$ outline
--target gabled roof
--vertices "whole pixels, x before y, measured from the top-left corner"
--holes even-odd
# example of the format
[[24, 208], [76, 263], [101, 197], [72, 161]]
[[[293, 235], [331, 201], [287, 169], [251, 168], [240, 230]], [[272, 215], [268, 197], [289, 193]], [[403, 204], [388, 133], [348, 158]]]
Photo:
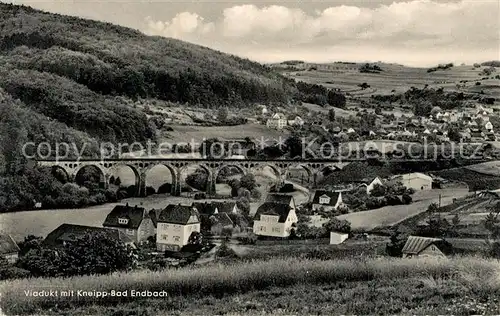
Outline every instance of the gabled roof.
[[313, 204], [318, 204], [321, 202], [319, 201], [322, 196], [328, 196], [330, 199], [330, 203], [328, 203], [328, 205], [333, 206], [335, 206], [341, 193], [340, 192], [336, 192], [323, 190], [317, 190], [313, 198]]
[[271, 202], [266, 202], [259, 206], [253, 220], [260, 220], [260, 215], [270, 215], [279, 216], [278, 222], [282, 223], [286, 222], [286, 220], [288, 217], [289, 213], [291, 209], [290, 205], [281, 203]]
[[157, 218], [157, 222], [161, 222], [170, 223], [174, 224], [187, 225], [191, 216], [196, 216], [196, 222], [199, 222], [200, 219], [198, 211], [194, 207], [190, 206], [183, 205], [177, 204], [179, 205], [174, 205], [170, 204], [164, 209], [160, 213]]
[[50, 233], [47, 236], [43, 242], [44, 246], [55, 247], [60, 245], [66, 241], [73, 241], [80, 237], [85, 235], [89, 233], [103, 233], [114, 239], [119, 240], [127, 244], [134, 242], [120, 230], [110, 228], [106, 228], [89, 226], [70, 224], [65, 223], [61, 225]]
[[293, 200], [293, 196], [284, 194], [268, 194], [266, 198], [265, 202], [270, 202], [279, 203], [281, 204], [290, 205], [291, 201]]
[[236, 205], [236, 202], [231, 202], [225, 201], [221, 202], [213, 201], [212, 203], [217, 209], [219, 213], [232, 213]]
[[210, 215], [214, 214], [215, 210], [217, 209], [219, 213], [232, 213], [236, 205], [236, 202], [224, 201], [213, 201], [209, 203], [207, 202], [194, 202], [193, 201], [192, 206], [196, 208], [200, 214], [205, 214]]
[[409, 236], [409, 237], [402, 250], [403, 255], [404, 254], [418, 254], [432, 244], [443, 241], [442, 239], [436, 238], [432, 238], [416, 236]]
[[[145, 209], [141, 207], [136, 206], [132, 207], [127, 205], [117, 205], [107, 216], [103, 224], [104, 227], [120, 227], [132, 229], [138, 229], [145, 215]], [[124, 218], [128, 219], [128, 224], [120, 224], [119, 221], [120, 218]]]
[[212, 219], [216, 222], [222, 225], [223, 227], [228, 226], [233, 226], [233, 222], [227, 213], [219, 213], [211, 216], [210, 217], [211, 221]]
[[20, 250], [17, 244], [10, 235], [6, 234], [0, 234], [0, 255], [4, 255], [9, 254], [16, 253]]

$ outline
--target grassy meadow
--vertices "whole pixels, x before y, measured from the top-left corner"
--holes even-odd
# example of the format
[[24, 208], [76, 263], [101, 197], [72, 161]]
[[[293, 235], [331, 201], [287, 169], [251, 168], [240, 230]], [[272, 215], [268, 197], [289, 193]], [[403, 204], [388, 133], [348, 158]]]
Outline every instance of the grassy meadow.
[[386, 206], [381, 208], [359, 212], [352, 213], [338, 216], [339, 219], [347, 219], [351, 224], [352, 229], [357, 230], [369, 230], [382, 227], [393, 226], [406, 219], [426, 211], [428, 207], [431, 203], [438, 203], [440, 194], [441, 196], [441, 205], [443, 206], [452, 203], [454, 198], [459, 198], [468, 194], [468, 189], [455, 188], [453, 189], [433, 190], [416, 192], [413, 196], [413, 203], [408, 205]]
[[[142, 271], [99, 276], [44, 279], [28, 279], [0, 282], [2, 312], [6, 314], [127, 315], [132, 311], [137, 315], [167, 315], [226, 314], [255, 314], [259, 313], [280, 314], [333, 314], [414, 313], [475, 314], [479, 313], [496, 314], [500, 313], [497, 297], [500, 292], [500, 261], [475, 257], [458, 257], [451, 259], [442, 258], [398, 259], [380, 258], [335, 260], [277, 259], [236, 263], [225, 265], [221, 263], [199, 267], [151, 272]], [[128, 291], [135, 290], [166, 291], [170, 295], [166, 298], [144, 299], [130, 296], [99, 298], [77, 295], [66, 297], [29, 297], [23, 292], [28, 289], [45, 290], [56, 289], [94, 291]]]

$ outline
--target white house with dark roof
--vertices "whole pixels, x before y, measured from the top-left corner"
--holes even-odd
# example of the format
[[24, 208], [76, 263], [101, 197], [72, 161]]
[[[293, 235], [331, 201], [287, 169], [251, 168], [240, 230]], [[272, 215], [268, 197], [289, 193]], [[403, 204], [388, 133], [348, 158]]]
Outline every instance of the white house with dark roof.
[[276, 113], [269, 119], [268, 119], [266, 124], [268, 128], [282, 129], [287, 126], [288, 121], [287, 120], [285, 116], [281, 113]]
[[409, 236], [402, 250], [403, 258], [410, 257], [444, 257], [446, 256], [442, 249], [439, 249], [443, 243], [443, 239], [437, 238], [432, 238], [416, 236]]
[[5, 259], [10, 263], [14, 263], [17, 261], [20, 249], [19, 248], [17, 244], [10, 235], [6, 234], [0, 234], [0, 256]]
[[199, 211], [195, 207], [191, 206], [182, 205], [169, 205], [164, 209], [158, 212], [156, 219], [157, 225], [156, 243], [158, 251], [164, 251], [168, 250], [173, 251], [179, 251], [183, 246], [188, 244], [189, 238], [193, 232], [200, 232], [201, 228]]
[[149, 237], [155, 237], [155, 227], [152, 219], [148, 213], [144, 208], [136, 206], [133, 207], [128, 205], [117, 205], [107, 216], [103, 224], [104, 227], [120, 230], [131, 238], [134, 242], [139, 243], [146, 242]]
[[256, 235], [276, 237], [288, 237], [294, 224], [296, 224], [298, 220], [295, 209], [295, 202], [292, 196], [281, 194], [271, 194], [267, 196], [265, 203], [259, 206], [254, 217], [254, 222], [253, 231]]
[[317, 190], [314, 195], [312, 202], [312, 211], [318, 211], [323, 210], [328, 212], [337, 209], [343, 203], [342, 198], [342, 193], [335, 191]]

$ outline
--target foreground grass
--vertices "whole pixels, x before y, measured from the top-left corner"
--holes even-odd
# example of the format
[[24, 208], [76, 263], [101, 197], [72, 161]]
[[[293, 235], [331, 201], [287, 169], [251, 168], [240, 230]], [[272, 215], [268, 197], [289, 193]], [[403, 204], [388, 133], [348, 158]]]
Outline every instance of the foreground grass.
[[[251, 309], [273, 313], [299, 312], [298, 308], [315, 309], [314, 303], [307, 302], [312, 299], [311, 295], [304, 296], [309, 289], [321, 289], [329, 299], [319, 307], [326, 313], [335, 306], [350, 313], [373, 313], [381, 310], [377, 289], [385, 293], [399, 293], [393, 304], [394, 311], [385, 309], [386, 312], [406, 311], [416, 292], [432, 294], [419, 289], [432, 286], [434, 295], [441, 298], [437, 305], [443, 308], [453, 305], [452, 299], [469, 292], [477, 302], [500, 295], [500, 261], [468, 257], [450, 259], [398, 259], [334, 260], [278, 259], [228, 265], [219, 264], [208, 266], [158, 272], [142, 272], [124, 273], [102, 276], [45, 279], [17, 280], [0, 283], [2, 312], [9, 314], [45, 314], [71, 310], [80, 314], [94, 314], [123, 313], [129, 308], [145, 306], [143, 315], [156, 314], [160, 311], [176, 310], [194, 314], [221, 314], [209, 306], [225, 307], [226, 312], [245, 312], [240, 309], [249, 304]], [[155, 299], [145, 299], [126, 297], [105, 298], [85, 297], [29, 297], [23, 292], [28, 289], [62, 289], [112, 291], [134, 290], [167, 291], [170, 297]], [[298, 304], [291, 302], [300, 296], [304, 302]], [[457, 291], [448, 296], [448, 285]], [[271, 292], [275, 299], [262, 299]], [[373, 295], [372, 303], [368, 304], [369, 300], [367, 295]], [[344, 294], [343, 288], [351, 289]]]

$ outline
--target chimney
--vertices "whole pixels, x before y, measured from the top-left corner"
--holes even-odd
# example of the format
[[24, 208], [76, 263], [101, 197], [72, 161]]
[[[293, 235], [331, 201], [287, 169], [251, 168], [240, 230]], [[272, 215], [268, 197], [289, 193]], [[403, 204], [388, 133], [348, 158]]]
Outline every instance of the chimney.
[[126, 206], [127, 208], [129, 205], [127, 201]]

